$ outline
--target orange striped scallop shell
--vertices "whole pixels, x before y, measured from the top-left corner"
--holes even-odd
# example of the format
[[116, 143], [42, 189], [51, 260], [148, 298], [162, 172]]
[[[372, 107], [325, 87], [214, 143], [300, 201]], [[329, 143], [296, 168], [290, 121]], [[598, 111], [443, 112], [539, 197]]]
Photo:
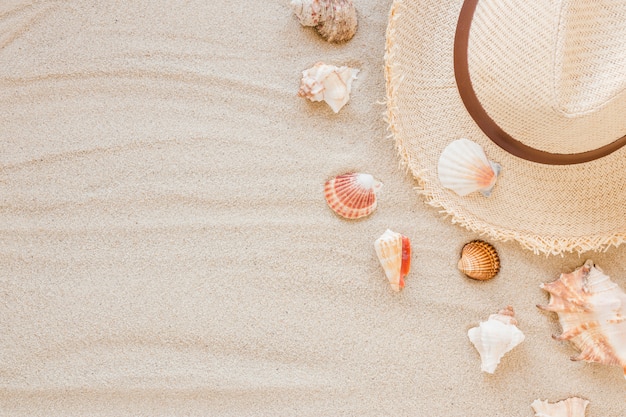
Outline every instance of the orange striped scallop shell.
[[348, 219], [357, 219], [371, 214], [377, 205], [376, 194], [382, 187], [382, 183], [375, 180], [373, 176], [369, 174], [359, 173], [347, 173], [331, 179], [325, 183], [325, 197], [328, 204], [331, 209], [341, 216]]

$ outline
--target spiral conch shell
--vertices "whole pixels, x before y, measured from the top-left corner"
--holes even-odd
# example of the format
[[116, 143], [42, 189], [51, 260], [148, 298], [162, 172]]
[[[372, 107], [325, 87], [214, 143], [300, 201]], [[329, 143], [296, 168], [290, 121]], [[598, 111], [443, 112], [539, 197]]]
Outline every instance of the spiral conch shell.
[[325, 183], [325, 196], [328, 206], [335, 212], [341, 216], [348, 219], [356, 219], [367, 216], [373, 212], [377, 205], [376, 193], [382, 188], [383, 184], [375, 179], [372, 175], [363, 173], [348, 173], [332, 178]]
[[482, 371], [493, 374], [502, 357], [508, 352], [523, 341], [525, 337], [521, 330], [517, 328], [517, 321], [514, 316], [514, 312], [512, 306], [508, 306], [495, 314], [490, 315], [486, 322], [481, 322], [478, 327], [471, 328], [468, 332], [468, 337], [480, 354]]
[[550, 403], [547, 401], [535, 400], [531, 405], [531, 406], [535, 412], [535, 417], [584, 417], [587, 405], [589, 404], [589, 401], [576, 397], [572, 397], [565, 400], [554, 403]]
[[386, 232], [377, 239], [374, 244], [377, 256], [394, 291], [399, 291], [404, 288], [405, 284], [404, 278], [410, 272], [411, 244], [409, 238], [400, 234], [387, 229]]
[[330, 106], [332, 110], [336, 113], [349, 101], [352, 83], [356, 78], [359, 70], [344, 66], [338, 67], [319, 62], [312, 67], [302, 72], [302, 76], [300, 88], [297, 94], [301, 97], [307, 98], [313, 102], [324, 101]]
[[322, 37], [330, 42], [342, 42], [351, 39], [355, 34], [357, 27], [357, 14], [352, 0], [291, 0], [291, 6], [294, 12], [303, 26], [314, 26]]
[[487, 159], [485, 152], [480, 145], [467, 139], [462, 138], [449, 143], [440, 156], [438, 163], [438, 177], [441, 183], [444, 187], [452, 190], [460, 196], [465, 196], [473, 192], [477, 191], [481, 192], [484, 196], [488, 197], [491, 193], [501, 169], [500, 165]]
[[591, 260], [587, 260], [583, 266], [568, 274], [561, 274], [560, 278], [552, 283], [542, 284], [541, 288], [550, 293], [550, 300], [548, 305], [537, 305], [541, 309], [557, 313], [563, 332], [560, 336], [553, 336], [557, 340], [569, 340], [581, 353], [571, 358], [574, 362], [580, 360], [608, 365], [620, 366], [624, 372], [626, 378], [626, 293], [596, 266]]
[[494, 247], [488, 243], [483, 241], [476, 240], [466, 244], [463, 248], [461, 258], [458, 263], [458, 269], [471, 278], [478, 280], [487, 280], [492, 278], [499, 272], [500, 266], [499, 257]]

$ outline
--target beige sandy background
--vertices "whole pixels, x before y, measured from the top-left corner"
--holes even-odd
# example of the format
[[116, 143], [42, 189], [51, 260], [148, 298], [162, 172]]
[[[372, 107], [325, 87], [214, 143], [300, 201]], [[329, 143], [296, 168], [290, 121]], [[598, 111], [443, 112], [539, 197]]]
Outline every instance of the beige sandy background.
[[[561, 331], [555, 314], [540, 312], [534, 305], [548, 301], [539, 285], [581, 265], [589, 257], [626, 288], [626, 248], [605, 252], [547, 258], [524, 250], [516, 243], [495, 243], [502, 259], [502, 271], [492, 282], [470, 282], [455, 269], [461, 245], [477, 237], [443, 218], [414, 192], [415, 181], [401, 168], [383, 119], [385, 90], [383, 67], [386, 22], [391, 0], [356, 0], [360, 25], [355, 38], [343, 45], [330, 45], [297, 22], [285, 0], [251, 1], [39, 1], [2, 0], [0, 11], [0, 416], [534, 416], [529, 404], [536, 399], [560, 400], [577, 394], [591, 401], [588, 417], [626, 416], [625, 382], [620, 368], [569, 361], [576, 350], [549, 337]], [[350, 170], [372, 173], [384, 183], [377, 212], [363, 221], [345, 222], [329, 210], [323, 198], [323, 182], [331, 176]], [[506, 304], [514, 306], [526, 340], [505, 357], [494, 375], [480, 373], [479, 356], [467, 339], [466, 331]], [[350, 103], [336, 115], [323, 103], [310, 103], [296, 96], [301, 71], [319, 61], [360, 68]], [[373, 241], [388, 228], [404, 233], [413, 240], [413, 267], [402, 294], [391, 292], [374, 252]]]

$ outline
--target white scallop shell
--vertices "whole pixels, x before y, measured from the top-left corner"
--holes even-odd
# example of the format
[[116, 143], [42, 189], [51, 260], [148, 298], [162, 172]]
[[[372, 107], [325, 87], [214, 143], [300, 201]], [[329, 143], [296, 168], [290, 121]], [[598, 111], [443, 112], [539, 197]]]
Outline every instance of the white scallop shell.
[[347, 67], [347, 66], [338, 67], [320, 62], [309, 69], [303, 71], [301, 83], [298, 95], [307, 98], [313, 102], [324, 101], [330, 106], [332, 110], [336, 113], [349, 101], [352, 83], [357, 77], [359, 70]]
[[484, 151], [480, 145], [467, 139], [461, 138], [450, 143], [443, 151], [439, 159], [438, 166], [438, 176], [441, 183], [444, 187], [452, 190], [462, 197], [479, 190], [484, 196], [488, 197], [495, 185], [497, 177], [501, 170], [501, 166], [495, 162], [489, 161]]
[[589, 401], [576, 397], [572, 397], [565, 400], [554, 403], [550, 403], [547, 401], [535, 400], [531, 405], [531, 406], [535, 412], [535, 417], [584, 417], [587, 405], [589, 404]]
[[478, 327], [471, 328], [468, 332], [468, 337], [480, 354], [482, 371], [493, 374], [502, 357], [508, 352], [523, 341], [525, 337], [523, 333], [517, 328], [517, 321], [514, 317], [514, 311], [510, 305], [506, 308], [501, 310], [496, 314], [491, 314], [486, 322], [481, 322]]
[[290, 4], [294, 12], [303, 26], [314, 26], [322, 37], [331, 42], [342, 42], [351, 39], [355, 34], [357, 27], [357, 14], [352, 0], [291, 0]]

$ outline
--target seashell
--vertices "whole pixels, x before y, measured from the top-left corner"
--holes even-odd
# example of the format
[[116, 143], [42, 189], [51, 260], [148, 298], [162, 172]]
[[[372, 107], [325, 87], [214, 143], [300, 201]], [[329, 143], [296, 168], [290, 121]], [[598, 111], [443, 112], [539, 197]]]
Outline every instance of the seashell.
[[561, 274], [558, 280], [545, 284], [541, 284], [541, 288], [550, 293], [550, 300], [548, 305], [537, 305], [541, 309], [557, 313], [563, 332], [560, 336], [552, 336], [557, 340], [566, 340], [572, 342], [581, 354], [570, 358], [575, 361], [580, 360], [608, 365], [620, 366], [624, 372], [626, 378], [626, 293], [596, 266], [591, 260], [587, 260], [583, 266], [568, 274]]
[[525, 337], [521, 330], [517, 329], [517, 321], [514, 316], [514, 312], [512, 306], [508, 306], [495, 314], [490, 315], [486, 322], [481, 322], [478, 327], [471, 328], [468, 332], [468, 336], [471, 341], [479, 352], [481, 360], [481, 371], [493, 374], [502, 357], [509, 351], [522, 342]]
[[494, 247], [488, 243], [480, 240], [476, 240], [468, 243], [463, 247], [461, 257], [458, 263], [458, 269], [471, 278], [479, 280], [487, 280], [493, 278], [498, 272], [500, 268], [500, 263], [498, 255]]
[[352, 83], [360, 70], [351, 68], [346, 66], [338, 67], [319, 62], [312, 67], [302, 72], [302, 76], [300, 88], [297, 94], [301, 97], [307, 98], [313, 102], [324, 101], [330, 106], [332, 110], [336, 113], [349, 101]]
[[393, 290], [400, 291], [405, 285], [404, 277], [410, 272], [411, 245], [409, 238], [400, 234], [387, 229], [386, 232], [377, 239], [374, 244], [377, 256], [383, 268]]
[[462, 197], [479, 190], [484, 196], [488, 197], [491, 193], [501, 169], [500, 165], [487, 159], [484, 151], [480, 145], [467, 139], [462, 138], [454, 141], [446, 146], [439, 158], [438, 165], [438, 176], [441, 183], [444, 187], [452, 190]]
[[357, 27], [357, 14], [352, 0], [292, 0], [291, 5], [292, 9], [303, 26], [314, 26], [322, 37], [330, 42], [342, 42], [351, 39], [355, 34]]
[[584, 417], [587, 405], [589, 404], [589, 401], [576, 397], [572, 397], [565, 400], [554, 403], [550, 403], [547, 401], [535, 400], [531, 405], [535, 413], [535, 417]]
[[357, 219], [371, 214], [377, 205], [376, 193], [381, 189], [383, 184], [375, 179], [372, 175], [361, 173], [347, 173], [328, 180], [325, 184], [325, 198], [330, 208], [342, 217], [350, 219]]

